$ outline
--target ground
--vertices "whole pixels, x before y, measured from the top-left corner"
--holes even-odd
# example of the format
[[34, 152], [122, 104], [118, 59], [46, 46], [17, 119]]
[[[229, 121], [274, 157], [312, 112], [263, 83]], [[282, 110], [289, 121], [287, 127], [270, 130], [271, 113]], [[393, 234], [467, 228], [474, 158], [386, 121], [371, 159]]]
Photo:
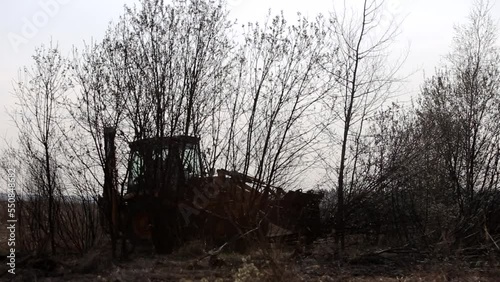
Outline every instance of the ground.
[[228, 251], [212, 257], [206, 255], [200, 242], [193, 242], [169, 255], [157, 255], [147, 250], [136, 251], [126, 260], [112, 258], [108, 247], [90, 252], [82, 257], [75, 255], [38, 258], [20, 255], [14, 276], [6, 272], [7, 268], [2, 265], [0, 280], [5, 281], [162, 281], [318, 281], [500, 281], [500, 253], [482, 249], [451, 256], [441, 257], [407, 247], [403, 248], [376, 249], [361, 251], [350, 255], [349, 259], [342, 263], [332, 257], [331, 241], [323, 239], [308, 247], [272, 244], [258, 247], [243, 254]]

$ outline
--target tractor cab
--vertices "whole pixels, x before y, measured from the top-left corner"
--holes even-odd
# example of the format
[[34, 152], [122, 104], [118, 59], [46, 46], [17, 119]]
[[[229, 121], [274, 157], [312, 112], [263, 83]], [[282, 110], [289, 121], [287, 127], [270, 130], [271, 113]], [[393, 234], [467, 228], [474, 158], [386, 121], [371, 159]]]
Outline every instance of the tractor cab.
[[167, 137], [143, 139], [130, 143], [131, 155], [129, 165], [129, 174], [126, 198], [137, 196], [167, 197], [174, 201], [185, 193], [184, 188], [186, 184], [190, 179], [203, 177], [204, 173], [198, 137], [184, 136], [175, 136], [173, 137]]
[[178, 205], [185, 200], [194, 183], [198, 182], [205, 175], [199, 146], [200, 138], [187, 136], [166, 137], [143, 139], [130, 143], [130, 159], [128, 167], [129, 173], [127, 191], [123, 197], [126, 232], [127, 236], [135, 246], [152, 241], [157, 252], [170, 252], [174, 246], [181, 240], [183, 236], [179, 228], [179, 217]]

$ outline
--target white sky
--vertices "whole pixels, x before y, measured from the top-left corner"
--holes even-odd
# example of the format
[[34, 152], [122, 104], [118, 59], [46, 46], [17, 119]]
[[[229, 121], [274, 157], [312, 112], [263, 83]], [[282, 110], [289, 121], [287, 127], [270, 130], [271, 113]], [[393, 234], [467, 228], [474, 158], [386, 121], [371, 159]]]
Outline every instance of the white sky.
[[[48, 43], [51, 39], [59, 44], [64, 54], [70, 52], [72, 46], [82, 46], [83, 41], [97, 40], [101, 39], [110, 21], [116, 21], [123, 11], [123, 6], [140, 2], [136, 0], [20, 0], [16, 1], [5, 0], [0, 14], [0, 106], [0, 138], [5, 137], [11, 139], [16, 132], [4, 108], [8, 109], [14, 106], [12, 91], [12, 81], [21, 67], [31, 64], [31, 56], [37, 46]], [[454, 24], [465, 23], [468, 12], [472, 6], [473, 0], [385, 0], [389, 13], [405, 19], [401, 28], [402, 32], [394, 46], [395, 51], [409, 48], [409, 56], [401, 74], [413, 74], [408, 80], [399, 99], [406, 102], [418, 92], [419, 86], [423, 81], [424, 71], [427, 77], [432, 75], [440, 60], [449, 51], [452, 40]], [[313, 18], [318, 12], [327, 13], [344, 0], [311, 0], [307, 1], [291, 0], [228, 0], [231, 16], [237, 18], [241, 24], [250, 21], [262, 20], [270, 8], [274, 14], [282, 10], [292, 23], [298, 11]], [[492, 14], [495, 19], [500, 19], [500, 3], [494, 5]], [[12, 38], [21, 38], [25, 41], [12, 42]], [[0, 149], [4, 143], [0, 141]]]

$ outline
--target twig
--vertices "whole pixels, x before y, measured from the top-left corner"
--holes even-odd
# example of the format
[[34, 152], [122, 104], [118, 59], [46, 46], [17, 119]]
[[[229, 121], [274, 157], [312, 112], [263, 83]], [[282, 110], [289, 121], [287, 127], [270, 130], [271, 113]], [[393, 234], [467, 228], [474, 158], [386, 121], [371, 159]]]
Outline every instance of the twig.
[[497, 249], [498, 250], [500, 251], [500, 248], [494, 239], [490, 234], [487, 229], [488, 228], [484, 228], [486, 233], [492, 242], [493, 242]]
[[259, 229], [260, 227], [261, 220], [258, 225], [258, 226], [242, 234], [239, 234], [235, 236], [228, 241], [224, 243], [224, 244], [217, 248], [215, 248], [207, 252], [208, 253], [196, 261], [198, 262], [206, 258], [206, 257], [218, 255], [228, 244], [232, 243], [241, 238]]
[[391, 251], [393, 252], [397, 250], [403, 250], [410, 245], [408, 244], [410, 243], [408, 243], [404, 245], [399, 247], [390, 247], [386, 249], [384, 249], [377, 251], [376, 251], [371, 254], [377, 254], [375, 255], [381, 254], [387, 252], [391, 252]]

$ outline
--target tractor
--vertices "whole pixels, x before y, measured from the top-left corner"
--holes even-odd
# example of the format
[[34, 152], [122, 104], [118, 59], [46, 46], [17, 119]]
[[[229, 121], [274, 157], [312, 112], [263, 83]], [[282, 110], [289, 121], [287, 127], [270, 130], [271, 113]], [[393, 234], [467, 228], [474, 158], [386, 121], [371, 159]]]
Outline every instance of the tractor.
[[[153, 245], [157, 253], [168, 253], [190, 239], [201, 239], [209, 244], [218, 245], [232, 241], [242, 243], [245, 235], [250, 234], [262, 237], [272, 237], [296, 234], [305, 235], [309, 238], [316, 236], [319, 229], [319, 203], [322, 196], [312, 192], [292, 191], [285, 192], [283, 189], [269, 185], [249, 176], [237, 172], [218, 169], [216, 175], [208, 175], [200, 148], [200, 138], [191, 136], [172, 136], [138, 140], [130, 143], [130, 160], [128, 166], [128, 182], [126, 191], [118, 199], [120, 218], [119, 233], [124, 235], [133, 245]], [[112, 195], [119, 195], [115, 190]]]

